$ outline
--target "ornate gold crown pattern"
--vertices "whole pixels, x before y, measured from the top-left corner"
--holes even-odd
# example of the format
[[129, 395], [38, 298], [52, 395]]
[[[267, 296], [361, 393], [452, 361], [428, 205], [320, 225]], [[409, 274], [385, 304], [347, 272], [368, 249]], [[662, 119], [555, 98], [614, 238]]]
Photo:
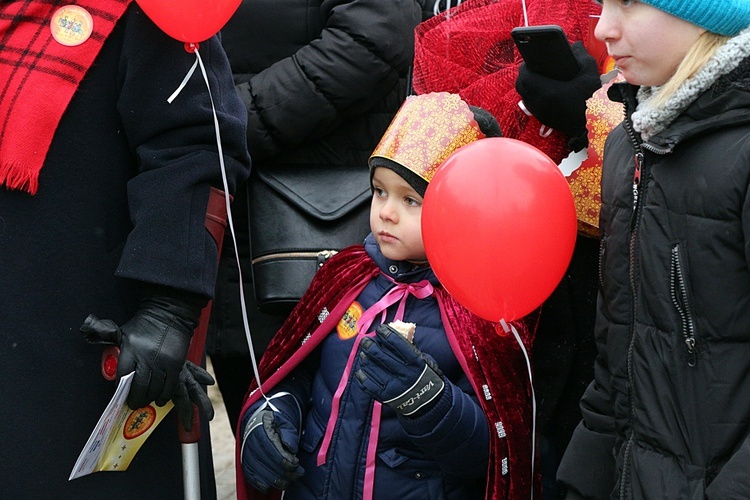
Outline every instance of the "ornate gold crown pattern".
[[428, 182], [432, 179], [439, 166], [453, 153], [461, 147], [484, 137], [469, 106], [457, 95], [444, 92], [438, 92], [421, 95], [409, 96], [405, 101], [392, 121], [370, 158], [379, 157], [391, 160], [412, 171]]

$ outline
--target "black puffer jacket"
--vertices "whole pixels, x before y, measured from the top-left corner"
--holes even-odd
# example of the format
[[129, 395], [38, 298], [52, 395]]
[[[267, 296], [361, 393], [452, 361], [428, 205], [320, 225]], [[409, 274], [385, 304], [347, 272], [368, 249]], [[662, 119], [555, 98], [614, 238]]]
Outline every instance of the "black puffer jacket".
[[[750, 285], [750, 59], [745, 59], [736, 69], [718, 79], [663, 130], [641, 144], [630, 120], [635, 103], [635, 88], [623, 83], [610, 89], [610, 98], [625, 101], [628, 119], [608, 136], [602, 183], [600, 291], [596, 336], [599, 352], [593, 381], [582, 400], [583, 422], [576, 430], [557, 477], [589, 498], [750, 498]], [[641, 158], [641, 179], [634, 202], [634, 158]]]
[[245, 0], [222, 31], [223, 40], [241, 96], [248, 109], [248, 146], [255, 164], [271, 162], [280, 163], [300, 162], [314, 164], [330, 163], [366, 166], [366, 161], [405, 96], [405, 88], [398, 86], [399, 79], [407, 74], [413, 58], [414, 28], [421, 19], [422, 0]]

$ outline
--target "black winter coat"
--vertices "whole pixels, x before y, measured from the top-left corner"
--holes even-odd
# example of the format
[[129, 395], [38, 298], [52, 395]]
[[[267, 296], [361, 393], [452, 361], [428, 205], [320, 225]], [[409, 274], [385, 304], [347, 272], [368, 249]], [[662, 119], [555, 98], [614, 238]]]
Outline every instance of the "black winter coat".
[[[78, 329], [89, 313], [122, 323], [131, 317], [139, 301], [133, 283], [141, 281], [165, 285], [210, 297], [213, 292], [217, 265], [217, 246], [204, 226], [210, 186], [222, 187], [212, 112], [204, 81], [198, 71], [171, 105], [166, 101], [193, 65], [196, 57], [154, 25], [133, 2], [105, 43], [62, 118], [41, 171], [37, 195], [0, 188], [0, 423], [2, 498], [182, 498], [181, 452], [173, 410], [143, 445], [127, 472], [101, 472], [67, 481], [78, 456], [116, 387], [102, 378], [100, 368], [102, 347], [85, 343]], [[230, 191], [248, 176], [249, 162], [244, 138], [245, 112], [234, 91], [226, 57], [216, 37], [201, 44], [200, 52], [208, 72], [219, 119]], [[203, 483], [213, 477], [209, 469]]]
[[[414, 47], [414, 28], [421, 20], [423, 0], [244, 0], [222, 31], [222, 41], [230, 61], [240, 95], [248, 111], [248, 147], [255, 169], [272, 169], [275, 164], [300, 164], [322, 169], [326, 165], [342, 165], [362, 169], [367, 176], [367, 161], [405, 97]], [[248, 355], [239, 302], [238, 276], [232, 244], [228, 241], [224, 248], [209, 338], [211, 352]], [[232, 205], [244, 280], [250, 279], [246, 190], [241, 188]], [[251, 307], [250, 316], [256, 352], [261, 352], [286, 316], [265, 316]], [[252, 304], [252, 286], [245, 283], [248, 302]], [[362, 238], [369, 231], [362, 211]]]
[[[750, 342], [750, 116], [750, 59], [746, 59], [737, 69], [719, 79], [661, 132], [642, 144], [629, 119], [635, 104], [634, 88], [622, 83], [610, 90], [610, 96], [625, 101], [628, 119], [608, 136], [602, 182], [600, 292], [596, 333], [599, 354], [595, 368], [595, 379], [582, 399], [583, 422], [576, 430], [557, 477], [590, 498], [750, 498]], [[643, 156], [637, 203], [634, 199], [635, 159], [640, 152]]]

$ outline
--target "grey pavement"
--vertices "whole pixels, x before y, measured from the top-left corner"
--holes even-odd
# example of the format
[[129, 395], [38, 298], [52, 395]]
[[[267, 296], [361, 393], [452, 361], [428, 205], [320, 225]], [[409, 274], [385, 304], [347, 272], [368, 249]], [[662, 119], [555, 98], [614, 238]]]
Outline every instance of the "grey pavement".
[[[221, 395], [218, 389], [215, 385], [208, 388], [208, 393], [214, 407], [215, 415], [210, 424], [210, 428], [216, 485], [217, 489], [217, 500], [232, 500], [236, 499], [234, 456], [234, 439]], [[208, 359], [207, 368], [213, 376], [213, 370]]]

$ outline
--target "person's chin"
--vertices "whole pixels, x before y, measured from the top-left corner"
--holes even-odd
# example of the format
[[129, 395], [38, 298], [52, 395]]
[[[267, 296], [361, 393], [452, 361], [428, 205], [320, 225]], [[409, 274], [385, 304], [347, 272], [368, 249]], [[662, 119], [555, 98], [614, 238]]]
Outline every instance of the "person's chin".
[[404, 252], [400, 251], [394, 247], [394, 245], [387, 243], [379, 242], [380, 250], [384, 257], [390, 260], [399, 261], [404, 260]]

